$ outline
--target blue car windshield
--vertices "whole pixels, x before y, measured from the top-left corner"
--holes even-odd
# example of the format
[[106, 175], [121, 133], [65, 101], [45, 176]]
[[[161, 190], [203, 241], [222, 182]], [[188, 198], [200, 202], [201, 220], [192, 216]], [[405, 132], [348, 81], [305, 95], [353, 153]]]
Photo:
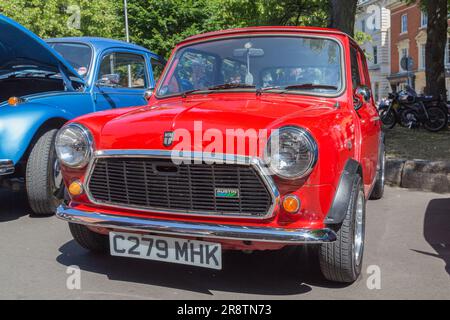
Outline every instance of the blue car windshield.
[[53, 43], [48, 44], [61, 55], [78, 73], [82, 77], [86, 78], [89, 73], [91, 65], [92, 55], [92, 49], [87, 45], [78, 43], [62, 42], [57, 42]]
[[208, 92], [225, 90], [252, 91], [258, 90], [304, 94], [331, 96], [336, 95], [343, 91], [344, 83], [342, 67], [343, 53], [338, 41], [332, 39], [295, 36], [253, 36], [247, 37], [230, 38], [196, 43], [182, 47], [176, 52], [157, 91], [157, 96], [162, 97], [199, 92]]

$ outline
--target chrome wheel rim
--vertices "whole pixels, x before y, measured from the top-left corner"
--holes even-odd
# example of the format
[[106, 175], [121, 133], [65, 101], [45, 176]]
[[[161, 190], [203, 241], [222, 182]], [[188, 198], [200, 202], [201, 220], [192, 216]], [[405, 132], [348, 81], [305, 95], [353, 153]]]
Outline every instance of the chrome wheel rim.
[[60, 165], [58, 160], [55, 160], [53, 167], [53, 179], [54, 185], [56, 189], [59, 189], [62, 184], [63, 180], [62, 171], [61, 173]]
[[363, 191], [359, 191], [356, 207], [355, 217], [354, 236], [353, 254], [354, 256], [356, 265], [359, 266], [361, 263], [363, 253], [364, 243], [364, 234], [365, 230], [364, 221], [364, 202], [365, 200]]

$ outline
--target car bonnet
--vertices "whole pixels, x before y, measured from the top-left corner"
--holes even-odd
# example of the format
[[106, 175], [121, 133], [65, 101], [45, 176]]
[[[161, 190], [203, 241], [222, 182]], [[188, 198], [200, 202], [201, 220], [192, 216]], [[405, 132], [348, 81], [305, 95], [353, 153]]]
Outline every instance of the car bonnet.
[[37, 69], [58, 72], [63, 71], [65, 76], [72, 79], [75, 78], [80, 82], [85, 82], [68, 62], [60, 55], [36, 35], [13, 20], [6, 17], [0, 14], [0, 76], [11, 72], [29, 69]]

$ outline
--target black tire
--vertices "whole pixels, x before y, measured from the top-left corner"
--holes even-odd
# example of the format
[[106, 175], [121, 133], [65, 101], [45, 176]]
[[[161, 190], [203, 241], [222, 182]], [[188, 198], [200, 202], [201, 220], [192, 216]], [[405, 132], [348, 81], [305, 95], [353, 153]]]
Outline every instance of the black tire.
[[[325, 278], [330, 281], [342, 283], [353, 283], [358, 279], [361, 273], [364, 248], [365, 220], [365, 199], [363, 186], [360, 176], [355, 178], [352, 191], [350, 197], [350, 204], [344, 220], [337, 233], [337, 239], [335, 242], [321, 245], [319, 253], [320, 268]], [[359, 201], [362, 201], [361, 206], [361, 223], [362, 231], [361, 246], [359, 250], [355, 250], [356, 246], [355, 236], [356, 224], [356, 213]], [[360, 254], [357, 258], [356, 251]]]
[[383, 126], [383, 128], [388, 129], [393, 129], [395, 126], [397, 122], [397, 118], [395, 113], [394, 110], [390, 109], [390, 110], [385, 108], [383, 109], [381, 109], [379, 113], [380, 114], [380, 118], [382, 122]]
[[97, 253], [109, 253], [109, 243], [108, 236], [96, 233], [90, 230], [85, 226], [77, 224], [69, 223], [69, 228], [72, 235], [75, 241], [82, 247], [90, 251]]
[[384, 194], [385, 180], [385, 166], [386, 160], [385, 149], [384, 144], [382, 145], [378, 168], [377, 169], [377, 176], [376, 181], [371, 194], [370, 196], [370, 200], [381, 200]]
[[399, 122], [402, 127], [412, 129], [417, 128], [420, 126], [419, 121], [419, 117], [416, 111], [411, 109], [406, 109], [401, 112], [400, 116], [400, 120]]
[[55, 213], [57, 206], [61, 204], [64, 196], [62, 179], [59, 186], [55, 185], [54, 171], [57, 158], [54, 145], [55, 140], [58, 129], [53, 129], [43, 134], [32, 148], [27, 164], [26, 171], [26, 187], [29, 203], [31, 208], [36, 215], [49, 215]]
[[434, 106], [435, 107], [429, 107], [427, 110], [429, 117], [429, 118], [424, 124], [425, 129], [431, 132], [437, 132], [442, 130], [448, 126], [448, 114], [442, 108]]

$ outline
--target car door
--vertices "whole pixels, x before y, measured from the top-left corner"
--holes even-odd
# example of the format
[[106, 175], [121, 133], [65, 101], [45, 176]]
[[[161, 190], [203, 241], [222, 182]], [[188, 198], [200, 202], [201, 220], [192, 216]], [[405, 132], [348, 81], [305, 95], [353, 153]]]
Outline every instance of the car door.
[[151, 71], [151, 65], [148, 56], [143, 53], [113, 50], [109, 50], [103, 54], [99, 61], [99, 65], [97, 68], [97, 74], [95, 78], [94, 97], [96, 111], [133, 106], [145, 105], [147, 102], [145, 98], [145, 93], [147, 89], [154, 86]]
[[[379, 148], [381, 129], [380, 119], [374, 101], [372, 94], [368, 101], [363, 100], [359, 102], [363, 105], [356, 111], [360, 129], [360, 139], [361, 143], [360, 152], [360, 160], [363, 167], [363, 178], [366, 191], [369, 191], [376, 177], [379, 154]], [[359, 87], [365, 87], [370, 88], [370, 79], [368, 75], [366, 62], [363, 53], [355, 47], [352, 46], [350, 51], [351, 57], [352, 80], [353, 86], [353, 93]]]

